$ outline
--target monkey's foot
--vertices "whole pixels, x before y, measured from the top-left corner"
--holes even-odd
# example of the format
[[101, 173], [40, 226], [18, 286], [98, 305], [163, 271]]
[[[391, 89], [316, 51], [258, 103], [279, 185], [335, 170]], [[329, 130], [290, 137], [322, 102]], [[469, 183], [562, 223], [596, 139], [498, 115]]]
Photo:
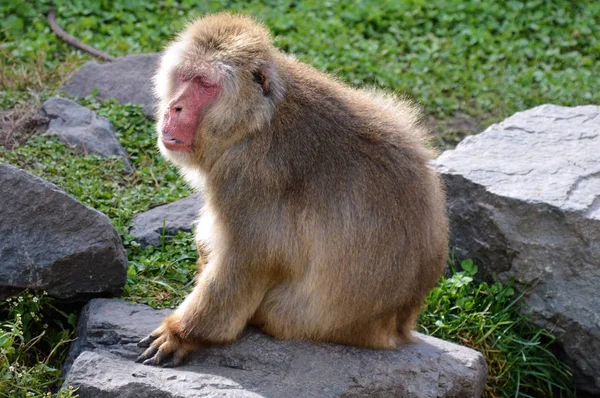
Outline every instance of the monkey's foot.
[[139, 363], [141, 362], [145, 365], [158, 365], [164, 367], [175, 367], [181, 365], [188, 354], [197, 349], [197, 344], [193, 344], [184, 342], [169, 329], [167, 325], [163, 324], [146, 337], [139, 342], [138, 347], [147, 348], [135, 361]]

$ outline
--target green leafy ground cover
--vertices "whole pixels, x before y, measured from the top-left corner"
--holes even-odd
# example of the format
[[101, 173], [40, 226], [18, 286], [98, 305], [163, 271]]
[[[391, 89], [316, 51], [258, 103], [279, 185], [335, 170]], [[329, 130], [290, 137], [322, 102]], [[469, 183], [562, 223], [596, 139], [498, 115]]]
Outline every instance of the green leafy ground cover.
[[[600, 56], [600, 3], [593, 0], [522, 1], [462, 0], [435, 1], [413, 0], [362, 0], [349, 2], [312, 0], [234, 1], [219, 0], [207, 1], [86, 0], [72, 1], [56, 0], [59, 25], [85, 42], [115, 56], [157, 51], [193, 16], [226, 9], [253, 13], [272, 29], [278, 46], [297, 55], [302, 60], [333, 73], [346, 82], [357, 85], [375, 85], [410, 95], [424, 105], [428, 114], [439, 120], [450, 142], [456, 133], [465, 133], [452, 119], [464, 115], [478, 122], [472, 127], [503, 118], [517, 111], [548, 102], [563, 105], [575, 105], [600, 102], [600, 81], [594, 71]], [[4, 0], [0, 8], [0, 39], [2, 52], [11, 68], [2, 68], [2, 80], [20, 81], [11, 77], [22, 73], [36, 61], [40, 68], [54, 70], [53, 77], [65, 74], [63, 62], [87, 57], [77, 54], [53, 36], [44, 18], [50, 2], [46, 0], [26, 2]], [[37, 82], [38, 86], [46, 87], [48, 79]]]
[[[596, 69], [600, 53], [600, 1], [518, 1], [496, 2], [490, 0], [408, 1], [191, 1], [85, 0], [56, 2], [58, 24], [83, 41], [115, 56], [158, 51], [193, 16], [227, 9], [252, 13], [271, 27], [279, 47], [355, 86], [375, 85], [413, 97], [422, 104], [430, 120], [438, 120], [439, 145], [452, 145], [458, 138], [522, 109], [549, 102], [562, 105], [600, 103], [600, 83]], [[128, 283], [122, 297], [156, 307], [177, 305], [191, 286], [196, 256], [190, 233], [165, 240], [162, 247], [141, 249], [128, 233], [133, 214], [190, 194], [175, 170], [156, 153], [152, 123], [146, 120], [138, 107], [87, 99], [78, 101], [111, 120], [136, 172], [127, 176], [120, 160], [84, 157], [50, 138], [35, 136], [28, 140], [30, 125], [17, 122], [48, 97], [60, 82], [89, 57], [69, 47], [53, 36], [45, 20], [50, 1], [19, 2], [0, 0], [0, 162], [14, 164], [57, 184], [84, 203], [107, 214], [123, 238], [129, 256]], [[549, 333], [530, 328], [518, 312], [518, 301], [509, 285], [480, 283], [473, 280], [475, 265], [465, 261], [460, 269], [441, 281], [427, 301], [420, 320], [420, 331], [482, 350], [490, 368], [487, 396], [573, 396], [569, 372], [547, 349], [554, 339]], [[59, 368], [75, 321], [71, 313], [37, 292], [28, 292], [0, 305], [0, 397], [41, 396], [56, 390]], [[8, 131], [14, 142], [9, 145], [2, 135]], [[66, 390], [56, 394], [67, 397], [73, 392]]]

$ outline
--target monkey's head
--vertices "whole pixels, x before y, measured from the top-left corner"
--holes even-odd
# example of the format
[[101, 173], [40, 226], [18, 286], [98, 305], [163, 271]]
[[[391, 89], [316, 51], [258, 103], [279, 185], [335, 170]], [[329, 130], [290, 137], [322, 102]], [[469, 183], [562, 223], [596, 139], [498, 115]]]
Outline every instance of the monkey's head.
[[203, 17], [190, 24], [165, 51], [154, 79], [155, 92], [160, 101], [158, 112], [158, 144], [161, 151], [166, 157], [181, 166], [196, 166], [209, 142], [219, 142], [225, 145], [262, 129], [271, 121], [277, 103], [283, 96], [284, 88], [279, 76], [275, 59], [278, 53], [274, 46], [268, 30], [250, 17], [223, 13]]

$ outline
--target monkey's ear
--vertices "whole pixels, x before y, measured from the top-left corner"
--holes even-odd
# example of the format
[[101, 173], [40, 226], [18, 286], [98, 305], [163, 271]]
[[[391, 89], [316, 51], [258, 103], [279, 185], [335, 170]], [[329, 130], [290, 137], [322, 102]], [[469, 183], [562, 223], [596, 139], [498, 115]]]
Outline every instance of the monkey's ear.
[[267, 72], [262, 70], [258, 70], [253, 73], [253, 78], [254, 82], [260, 85], [263, 91], [263, 95], [268, 95], [270, 91], [270, 81]]

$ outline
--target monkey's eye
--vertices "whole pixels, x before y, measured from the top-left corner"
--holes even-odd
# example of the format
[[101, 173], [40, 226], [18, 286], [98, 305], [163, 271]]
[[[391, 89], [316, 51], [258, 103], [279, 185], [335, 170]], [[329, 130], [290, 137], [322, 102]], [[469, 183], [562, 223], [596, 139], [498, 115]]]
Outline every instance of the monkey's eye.
[[211, 88], [215, 86], [216, 85], [212, 83], [204, 78], [200, 77], [196, 77], [195, 79], [194, 77], [194, 82], [200, 85], [201, 87], [206, 88]]
[[262, 86], [264, 85], [265, 81], [265, 76], [259, 71], [253, 73], [253, 80], [258, 84]]
[[253, 73], [253, 80], [258, 84], [259, 84], [263, 92], [263, 95], [266, 96], [270, 93], [269, 85], [270, 87], [268, 79], [267, 81], [267, 77], [263, 72], [259, 71], [257, 71]]

